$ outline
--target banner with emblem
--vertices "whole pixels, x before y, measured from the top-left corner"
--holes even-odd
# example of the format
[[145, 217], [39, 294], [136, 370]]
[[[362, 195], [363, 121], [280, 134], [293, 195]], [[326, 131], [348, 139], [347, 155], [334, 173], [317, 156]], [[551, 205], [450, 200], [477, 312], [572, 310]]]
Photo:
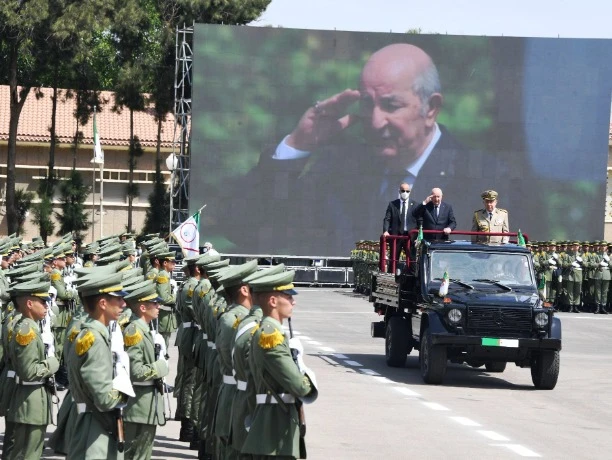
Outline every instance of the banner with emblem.
[[172, 235], [177, 242], [181, 247], [185, 257], [191, 257], [199, 254], [199, 223], [201, 211], [207, 205], [204, 205], [194, 214], [175, 229], [172, 233]]

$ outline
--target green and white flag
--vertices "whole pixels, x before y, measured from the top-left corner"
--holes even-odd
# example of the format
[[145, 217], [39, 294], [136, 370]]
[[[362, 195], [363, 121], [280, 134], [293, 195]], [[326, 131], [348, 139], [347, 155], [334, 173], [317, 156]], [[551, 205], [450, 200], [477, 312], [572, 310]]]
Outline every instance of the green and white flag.
[[97, 126], [96, 112], [94, 108], [93, 123], [93, 132], [94, 152], [94, 156], [91, 163], [98, 164], [104, 164], [104, 153], [101, 146], [100, 138]]
[[192, 257], [199, 254], [199, 222], [201, 209], [193, 215], [173, 231], [172, 235], [177, 242], [181, 247], [185, 257]]
[[423, 235], [423, 231], [422, 224], [419, 228], [418, 234], [417, 236], [416, 243], [419, 244], [423, 241], [424, 237]]
[[520, 229], [519, 228], [517, 235], [517, 242], [519, 246], [526, 246], [525, 240]]
[[445, 297], [448, 293], [449, 283], [449, 276], [447, 270], [445, 270], [443, 277], [443, 279], [440, 286], [438, 295], [441, 297]]

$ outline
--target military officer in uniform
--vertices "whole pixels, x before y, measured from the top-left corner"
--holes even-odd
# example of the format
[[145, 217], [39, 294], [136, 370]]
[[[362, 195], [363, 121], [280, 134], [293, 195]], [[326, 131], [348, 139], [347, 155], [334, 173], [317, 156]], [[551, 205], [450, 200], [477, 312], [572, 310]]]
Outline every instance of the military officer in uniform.
[[[498, 193], [493, 190], [486, 190], [481, 195], [484, 204], [484, 208], [474, 212], [471, 231], [495, 233], [509, 233], [508, 213], [505, 209], [497, 208]], [[486, 237], [482, 236], [478, 236], [474, 239], [479, 242], [502, 243], [508, 243], [509, 237], [495, 236]]]
[[115, 353], [111, 352], [111, 339], [108, 327], [111, 321], [117, 321], [125, 306], [121, 272], [111, 275], [104, 271], [100, 275], [92, 274], [90, 280], [78, 287], [88, 318], [81, 324], [81, 329], [69, 350], [67, 361], [71, 392], [77, 407], [78, 414], [70, 440], [69, 451], [70, 458], [113, 459], [123, 459], [122, 448], [118, 441], [124, 436], [118, 428], [119, 407], [124, 405], [128, 396], [133, 396], [134, 392], [125, 369], [129, 367], [127, 354]]
[[162, 379], [168, 375], [169, 370], [164, 339], [151, 328], [151, 321], [157, 318], [159, 313], [159, 300], [155, 285], [152, 281], [147, 280], [127, 289], [131, 292], [125, 298], [132, 312], [130, 320], [123, 333], [124, 342], [130, 361], [130, 375], [136, 396], [129, 399], [124, 412], [126, 445], [127, 449], [125, 457], [132, 460], [145, 460], [151, 458], [156, 429], [157, 425], [165, 425], [163, 383]]
[[176, 297], [176, 284], [172, 278], [171, 274], [176, 264], [174, 252], [163, 252], [156, 255], [161, 264], [160, 269], [155, 279], [158, 295], [162, 299], [158, 321], [158, 332], [164, 337], [166, 344], [166, 348], [168, 348], [171, 334], [177, 330], [177, 321], [175, 313]]
[[12, 424], [12, 439], [5, 438], [5, 446], [3, 450], [3, 459], [33, 459], [42, 457], [46, 428], [51, 420], [51, 391], [48, 386], [48, 380], [57, 371], [59, 364], [54, 351], [53, 336], [43, 338], [40, 329], [40, 322], [47, 314], [50, 282], [34, 281], [15, 285], [10, 292], [15, 301], [21, 316], [14, 328], [13, 338], [9, 341], [10, 362], [14, 365], [14, 380], [16, 385], [6, 414], [6, 421]]
[[580, 243], [578, 240], [571, 243], [569, 251], [563, 254], [561, 260], [561, 265], [563, 269], [562, 277], [566, 285], [567, 296], [566, 301], [570, 312], [580, 313], [581, 292], [582, 286], [583, 259], [579, 253]]

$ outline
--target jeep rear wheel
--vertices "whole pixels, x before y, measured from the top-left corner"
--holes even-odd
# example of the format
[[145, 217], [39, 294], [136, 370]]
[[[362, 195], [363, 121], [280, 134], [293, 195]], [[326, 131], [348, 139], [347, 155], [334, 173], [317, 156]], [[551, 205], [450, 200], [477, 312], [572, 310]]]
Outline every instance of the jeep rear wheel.
[[495, 373], [500, 373], [504, 372], [505, 369], [507, 364], [506, 362], [491, 362], [485, 364], [485, 367], [488, 372]]
[[432, 384], [441, 384], [445, 375], [447, 364], [447, 353], [446, 348], [440, 345], [433, 345], [429, 329], [426, 328], [421, 338], [420, 349], [420, 367], [422, 377], [425, 383]]
[[532, 358], [531, 369], [532, 380], [534, 385], [537, 389], [545, 389], [549, 390], [553, 389], [556, 385], [558, 378], [560, 366], [560, 355], [558, 350], [543, 350], [538, 353], [534, 353]]
[[406, 320], [399, 316], [393, 316], [388, 319], [385, 336], [385, 353], [387, 365], [391, 367], [403, 367], [406, 362], [407, 356], [410, 352], [409, 341], [409, 333]]

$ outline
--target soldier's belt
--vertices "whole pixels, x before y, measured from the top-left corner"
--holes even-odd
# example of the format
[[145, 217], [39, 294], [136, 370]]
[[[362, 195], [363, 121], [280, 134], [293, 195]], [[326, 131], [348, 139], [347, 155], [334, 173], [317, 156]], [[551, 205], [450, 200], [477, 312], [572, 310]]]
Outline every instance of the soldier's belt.
[[58, 306], [66, 306], [66, 303], [63, 301], [58, 301], [56, 300], [57, 307]]
[[212, 349], [216, 349], [216, 345], [215, 343], [211, 341], [207, 341], [207, 343], [208, 347]]
[[160, 310], [167, 311], [173, 311], [173, 308], [171, 306], [161, 305], [159, 307]]
[[229, 375], [223, 375], [223, 383], [231, 385], [235, 385], [237, 384], [236, 380], [233, 376]]
[[19, 376], [15, 375], [15, 380], [17, 384], [19, 384], [23, 386], [33, 386], [42, 385], [46, 382], [42, 381], [23, 381]]
[[207, 340], [208, 338], [208, 336], [206, 332], [203, 332], [202, 336], [204, 340]]
[[8, 370], [7, 373], [7, 378], [15, 378], [16, 374], [14, 370]]
[[183, 328], [194, 328], [201, 329], [199, 325], [195, 322], [183, 322], [182, 324]]
[[155, 385], [155, 381], [142, 381], [140, 382], [132, 382], [132, 385], [135, 386], [147, 387], [148, 386], [153, 386]]
[[241, 391], [246, 391], [247, 387], [247, 381], [237, 380], [236, 379], [237, 389]]
[[87, 405], [86, 403], [77, 403], [77, 413], [80, 414], [91, 412], [91, 410], [88, 410]]
[[[278, 404], [277, 400], [274, 395], [268, 394], [256, 394], [256, 404]], [[294, 396], [290, 394], [281, 393], [275, 396], [281, 399], [284, 403], [291, 404], [295, 403], [296, 400]]]

